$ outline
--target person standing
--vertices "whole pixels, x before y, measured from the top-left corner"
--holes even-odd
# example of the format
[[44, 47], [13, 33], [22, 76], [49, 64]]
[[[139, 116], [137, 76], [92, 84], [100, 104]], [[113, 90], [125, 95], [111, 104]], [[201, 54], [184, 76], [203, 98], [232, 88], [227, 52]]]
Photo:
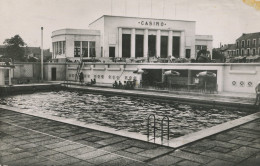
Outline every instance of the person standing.
[[260, 107], [260, 81], [258, 81], [256, 88], [255, 86], [256, 97], [255, 104], [253, 105], [257, 105], [257, 102]]
[[84, 76], [83, 72], [81, 72], [80, 71], [79, 78], [81, 85], [84, 81]]

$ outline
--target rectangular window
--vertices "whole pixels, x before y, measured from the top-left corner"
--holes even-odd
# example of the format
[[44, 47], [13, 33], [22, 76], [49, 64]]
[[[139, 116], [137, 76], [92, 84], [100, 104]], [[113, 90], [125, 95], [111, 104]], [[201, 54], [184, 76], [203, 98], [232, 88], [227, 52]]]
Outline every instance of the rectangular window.
[[253, 46], [256, 46], [256, 39], [253, 39]]
[[86, 41], [82, 41], [82, 53], [83, 57], [88, 57], [88, 42]]
[[256, 55], [256, 49], [254, 49], [256, 48], [252, 49], [252, 54], [255, 55]]
[[186, 49], [186, 58], [190, 58], [191, 53], [191, 49]]
[[89, 42], [89, 56], [92, 57], [96, 57], [95, 46], [95, 42]]
[[58, 55], [58, 50], [59, 52], [58, 47], [58, 42], [55, 42], [55, 54]]
[[241, 47], [245, 47], [245, 41], [243, 41], [245, 40], [241, 41]]
[[250, 40], [247, 40], [247, 47], [251, 46], [250, 45]]
[[197, 45], [196, 48], [196, 50], [201, 50], [201, 46], [199, 45]]
[[80, 41], [74, 41], [74, 57], [80, 57]]
[[168, 36], [161, 36], [161, 41], [160, 45], [161, 47], [160, 54], [161, 58], [166, 58], [169, 56], [167, 55], [168, 49]]
[[66, 52], [66, 41], [63, 41], [63, 54], [67, 53]]
[[241, 49], [241, 56], [244, 56], [244, 51], [245, 50]]
[[237, 57], [239, 54], [239, 50], [237, 48], [236, 53]]
[[239, 46], [239, 42], [237, 40], [236, 44], [237, 48]]
[[62, 54], [62, 42], [60, 41], [59, 40], [58, 45], [59, 54]]
[[247, 56], [251, 55], [250, 54], [250, 49], [248, 47], [247, 52]]
[[207, 50], [207, 46], [202, 46], [202, 50]]

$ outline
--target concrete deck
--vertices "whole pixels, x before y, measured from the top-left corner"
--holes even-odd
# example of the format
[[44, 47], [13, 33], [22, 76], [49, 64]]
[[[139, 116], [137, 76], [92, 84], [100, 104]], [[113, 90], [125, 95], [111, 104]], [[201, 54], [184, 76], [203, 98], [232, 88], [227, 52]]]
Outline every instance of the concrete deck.
[[121, 166], [125, 165], [132, 166], [155, 165], [190, 166], [230, 166], [234, 165], [243, 166], [255, 166], [260, 164], [260, 119], [255, 120], [232, 129], [187, 145], [179, 149], [175, 149], [124, 137], [64, 123], [24, 114], [0, 108], [0, 165], [4, 164], [9, 166], [24, 165], [43, 165], [47, 166], [54, 165], [73, 165], [77, 166], [84, 165], [101, 165], [112, 166], [116, 165]]

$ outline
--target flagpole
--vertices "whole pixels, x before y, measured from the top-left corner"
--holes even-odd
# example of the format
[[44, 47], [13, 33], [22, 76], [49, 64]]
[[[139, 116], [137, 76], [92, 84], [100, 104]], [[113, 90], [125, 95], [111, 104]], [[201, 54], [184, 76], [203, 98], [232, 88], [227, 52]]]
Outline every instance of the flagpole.
[[41, 27], [41, 79], [43, 82], [43, 27]]

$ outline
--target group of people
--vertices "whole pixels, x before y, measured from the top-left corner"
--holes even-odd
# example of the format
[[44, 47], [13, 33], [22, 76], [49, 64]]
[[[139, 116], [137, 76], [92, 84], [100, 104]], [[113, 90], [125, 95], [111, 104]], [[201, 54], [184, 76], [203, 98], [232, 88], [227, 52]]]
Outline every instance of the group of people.
[[136, 80], [132, 81], [124, 81], [124, 83], [123, 85], [121, 81], [118, 82], [116, 80], [113, 85], [113, 88], [120, 89], [134, 89], [136, 82]]
[[[82, 85], [84, 82], [84, 76], [83, 72], [80, 72], [79, 77], [79, 81]], [[96, 79], [93, 79], [92, 81], [92, 78], [90, 83], [86, 83], [86, 85], [92, 85], [96, 84]]]

